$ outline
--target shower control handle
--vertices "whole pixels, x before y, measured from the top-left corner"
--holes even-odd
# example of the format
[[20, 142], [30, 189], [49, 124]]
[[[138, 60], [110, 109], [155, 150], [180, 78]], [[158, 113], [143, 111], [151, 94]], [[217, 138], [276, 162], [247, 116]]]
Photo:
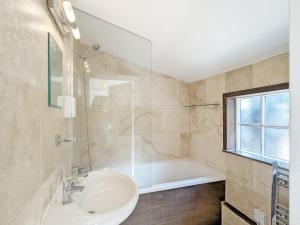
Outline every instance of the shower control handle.
[[61, 135], [56, 135], [55, 138], [55, 145], [58, 146], [63, 142], [70, 143], [74, 143], [78, 140], [74, 137], [68, 138], [62, 138]]

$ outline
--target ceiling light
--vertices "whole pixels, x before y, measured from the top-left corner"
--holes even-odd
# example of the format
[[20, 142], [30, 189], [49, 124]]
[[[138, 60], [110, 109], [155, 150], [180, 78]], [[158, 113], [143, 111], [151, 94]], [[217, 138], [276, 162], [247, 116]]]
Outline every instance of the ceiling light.
[[73, 35], [76, 40], [79, 40], [80, 38], [80, 33], [79, 29], [77, 25], [73, 25], [75, 26], [72, 26], [72, 29], [71, 27]]
[[76, 19], [75, 17], [75, 13], [74, 12], [71, 4], [70, 1], [66, 0], [61, 4], [63, 4], [63, 8], [67, 18], [70, 23], [74, 23]]

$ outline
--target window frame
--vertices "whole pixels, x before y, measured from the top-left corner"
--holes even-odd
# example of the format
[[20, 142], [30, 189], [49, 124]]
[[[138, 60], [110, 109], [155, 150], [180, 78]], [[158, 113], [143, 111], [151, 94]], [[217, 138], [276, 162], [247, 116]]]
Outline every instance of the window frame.
[[[252, 152], [248, 152], [241, 150], [237, 148], [237, 140], [239, 130], [240, 125], [237, 120], [238, 112], [236, 105], [234, 110], [235, 117], [235, 139], [236, 137], [235, 145], [235, 149], [229, 149], [227, 145], [228, 138], [227, 131], [227, 115], [228, 99], [237, 98], [250, 97], [251, 95], [256, 96], [260, 94], [265, 96], [261, 98], [261, 108], [260, 106], [261, 113], [261, 117], [265, 114], [261, 112], [263, 112], [265, 105], [264, 103], [266, 95], [271, 95], [273, 91], [273, 93], [280, 93], [278, 92], [283, 91], [289, 90], [289, 83], [283, 83], [279, 84], [261, 87], [232, 92], [226, 93], [223, 94], [223, 151], [226, 152], [235, 154], [239, 155], [256, 160], [264, 162], [271, 164], [274, 160], [278, 161], [282, 161], [282, 160], [263, 154], [259, 155]], [[256, 127], [260, 127], [260, 131], [264, 133], [261, 134], [260, 146], [261, 144], [260, 151], [263, 151], [265, 142], [262, 138], [265, 136], [264, 129], [265, 131], [265, 127], [283, 128], [286, 129], [290, 126], [280, 126], [266, 125], [262, 123], [265, 121], [263, 118], [260, 118], [260, 123], [257, 125], [252, 125]], [[250, 126], [253, 124], [242, 124], [246, 126], [248, 125]]]

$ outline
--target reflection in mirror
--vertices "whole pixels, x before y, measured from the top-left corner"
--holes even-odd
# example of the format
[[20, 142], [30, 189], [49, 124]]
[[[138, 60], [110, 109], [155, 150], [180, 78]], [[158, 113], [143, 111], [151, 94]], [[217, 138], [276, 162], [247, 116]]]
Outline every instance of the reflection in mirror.
[[51, 107], [62, 108], [63, 106], [63, 54], [61, 50], [54, 40], [52, 36], [48, 32], [48, 105]]

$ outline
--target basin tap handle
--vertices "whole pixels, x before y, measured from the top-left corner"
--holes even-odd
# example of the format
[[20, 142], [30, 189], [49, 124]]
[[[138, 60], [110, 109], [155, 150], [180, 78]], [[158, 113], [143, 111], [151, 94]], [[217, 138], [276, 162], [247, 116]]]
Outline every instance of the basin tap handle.
[[75, 179], [71, 178], [66, 178], [65, 180], [64, 178], [63, 185], [63, 189], [69, 191], [71, 191], [73, 189], [74, 185]]

